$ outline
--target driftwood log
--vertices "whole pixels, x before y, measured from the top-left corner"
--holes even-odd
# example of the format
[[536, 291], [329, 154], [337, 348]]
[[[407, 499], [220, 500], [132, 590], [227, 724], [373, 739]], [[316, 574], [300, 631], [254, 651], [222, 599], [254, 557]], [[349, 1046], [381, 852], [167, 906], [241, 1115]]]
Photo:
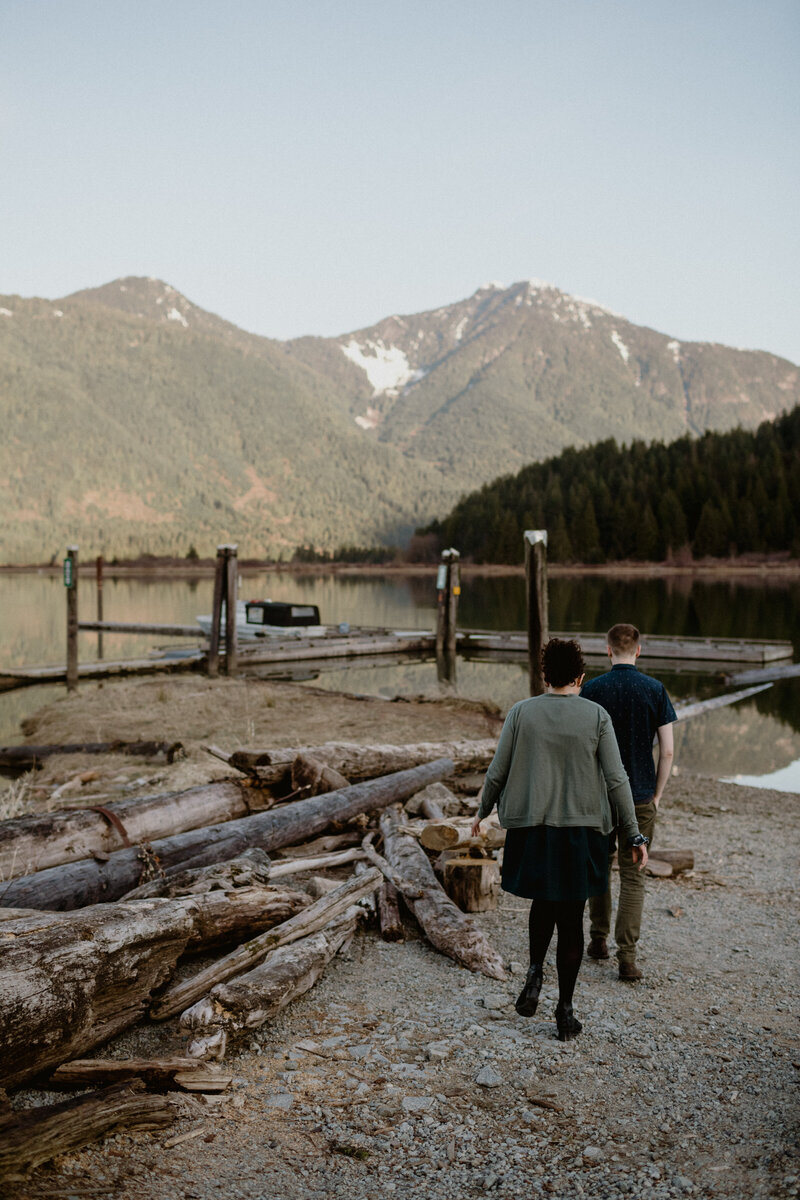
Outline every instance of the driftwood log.
[[230, 890], [247, 886], [267, 885], [271, 879], [271, 861], [265, 852], [259, 848], [253, 848], [232, 859], [205, 867], [173, 870], [125, 894], [121, 900], [147, 899], [158, 896], [169, 897], [202, 893], [214, 890]]
[[293, 791], [313, 796], [321, 794], [349, 786], [350, 780], [334, 768], [308, 754], [301, 754], [293, 761], [291, 769], [291, 786]]
[[230, 1037], [248, 1033], [262, 1026], [278, 1012], [313, 986], [322, 974], [327, 964], [344, 944], [350, 941], [363, 911], [352, 905], [332, 920], [320, 931], [299, 941], [275, 950], [266, 961], [234, 979], [215, 985], [212, 992], [181, 1014], [181, 1027], [195, 1034], [188, 1048], [190, 1054], [204, 1055], [211, 1040], [218, 1057], [223, 1056]]
[[331, 742], [316, 746], [287, 747], [271, 749], [240, 749], [230, 755], [227, 760], [231, 766], [270, 786], [290, 781], [292, 765], [298, 757], [306, 755], [333, 768], [354, 783], [403, 770], [444, 757], [452, 759], [458, 773], [485, 769], [492, 760], [497, 744], [497, 739], [486, 739], [400, 745], [364, 745], [342, 742]]
[[383, 814], [380, 825], [384, 841], [384, 853], [395, 873], [412, 882], [417, 893], [414, 897], [404, 891], [404, 898], [431, 944], [470, 969], [500, 980], [507, 978], [500, 955], [492, 948], [480, 930], [448, 897], [436, 878], [426, 854], [414, 838], [400, 831], [400, 814], [393, 810]]
[[684, 849], [673, 850], [656, 848], [649, 855], [647, 865], [645, 869], [648, 874], [655, 877], [666, 878], [674, 877], [684, 872], [694, 870], [694, 854], [692, 850]]
[[384, 941], [395, 942], [401, 942], [405, 940], [405, 933], [399, 908], [399, 898], [397, 890], [392, 883], [384, 879], [378, 894], [378, 911], [381, 936]]
[[155, 1059], [78, 1059], [62, 1064], [53, 1074], [49, 1081], [49, 1086], [88, 1086], [100, 1084], [120, 1083], [139, 1078], [150, 1088], [170, 1088], [177, 1086], [189, 1091], [201, 1090], [211, 1092], [225, 1091], [232, 1083], [232, 1075], [223, 1073], [217, 1066], [204, 1063], [196, 1057], [172, 1056]]
[[170, 867], [194, 868], [229, 859], [254, 846], [267, 851], [308, 839], [335, 824], [406, 798], [428, 783], [452, 774], [452, 760], [440, 759], [391, 775], [243, 818], [163, 839], [149, 845], [115, 851], [105, 863], [89, 859], [24, 876], [0, 886], [0, 906], [66, 910], [118, 898]]
[[163, 1129], [174, 1121], [177, 1113], [166, 1096], [146, 1094], [141, 1080], [133, 1080], [51, 1106], [38, 1107], [15, 1115], [12, 1120], [4, 1122], [0, 1130], [0, 1179], [18, 1178], [56, 1155], [76, 1150], [120, 1129]]
[[69, 914], [41, 913], [2, 923], [2, 955], [0, 959], [0, 1086], [13, 1086], [89, 1051], [140, 1019], [149, 1007], [154, 992], [168, 980], [183, 952], [282, 924], [309, 900], [303, 893], [244, 888], [230, 893], [216, 892], [175, 900], [157, 899], [99, 906]]
[[0, 823], [0, 879], [6, 880], [87, 858], [96, 853], [111, 853], [126, 845], [124, 838], [113, 818], [120, 822], [130, 843], [160, 839], [205, 826], [248, 816], [247, 791], [238, 782], [221, 782], [179, 792], [121, 801], [104, 806], [108, 816], [97, 810], [89, 808], [22, 816]]
[[457, 815], [461, 812], [462, 804], [461, 798], [457, 796], [443, 783], [434, 783], [412, 797], [405, 805], [406, 812], [414, 816], [420, 815], [429, 820], [436, 820]]
[[131, 742], [119, 741], [92, 743], [73, 743], [58, 745], [21, 745], [0, 747], [0, 771], [11, 771], [19, 773], [40, 767], [46, 758], [58, 755], [83, 754], [120, 754], [141, 757], [154, 757], [163, 754], [167, 762], [171, 763], [183, 753], [183, 745], [179, 742], [141, 741]]
[[217, 985], [251, 968], [280, 946], [287, 945], [317, 932], [363, 897], [370, 895], [376, 890], [381, 880], [380, 873], [375, 867], [358, 876], [354, 876], [295, 916], [256, 938], [237, 947], [233, 952], [212, 964], [194, 976], [167, 989], [151, 1006], [150, 1015], [157, 1020], [163, 1020], [186, 1008]]
[[420, 843], [428, 850], [437, 851], [466, 848], [473, 846], [489, 849], [496, 849], [505, 844], [506, 831], [500, 825], [495, 813], [483, 822], [481, 836], [473, 837], [471, 833], [471, 822], [470, 818], [431, 821], [420, 830]]

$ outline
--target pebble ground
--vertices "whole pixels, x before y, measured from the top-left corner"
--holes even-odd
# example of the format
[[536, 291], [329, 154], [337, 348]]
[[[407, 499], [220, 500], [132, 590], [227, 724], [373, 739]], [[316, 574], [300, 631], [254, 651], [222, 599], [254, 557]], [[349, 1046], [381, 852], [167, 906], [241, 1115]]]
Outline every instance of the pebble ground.
[[[405, 944], [383, 944], [373, 930], [363, 931], [314, 988], [226, 1060], [235, 1082], [223, 1098], [176, 1096], [180, 1120], [166, 1132], [114, 1135], [98, 1146], [59, 1158], [9, 1190], [12, 1197], [109, 1195], [118, 1200], [341, 1200], [458, 1200], [462, 1197], [729, 1197], [776, 1198], [800, 1195], [795, 1092], [800, 1063], [796, 1024], [798, 975], [797, 797], [682, 776], [671, 782], [657, 834], [660, 845], [693, 847], [697, 870], [677, 880], [649, 880], [639, 961], [646, 975], [638, 985], [618, 982], [615, 962], [584, 961], [574, 1001], [584, 1032], [567, 1045], [556, 1041], [554, 946], [550, 953], [539, 1010], [531, 1020], [518, 1017], [512, 1005], [526, 970], [527, 908], [524, 901], [503, 895], [497, 911], [477, 918], [514, 972], [504, 984], [469, 973], [433, 951], [412, 928]], [[116, 1056], [181, 1050], [177, 1022], [130, 1030], [107, 1049]], [[177, 1145], [166, 1145], [183, 1132], [193, 1135]]]

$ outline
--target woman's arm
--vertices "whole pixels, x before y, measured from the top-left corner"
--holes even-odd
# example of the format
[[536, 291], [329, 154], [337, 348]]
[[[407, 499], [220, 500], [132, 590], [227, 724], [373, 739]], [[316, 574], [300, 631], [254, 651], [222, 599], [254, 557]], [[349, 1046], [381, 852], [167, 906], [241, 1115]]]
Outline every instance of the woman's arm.
[[482, 797], [473, 827], [479, 826], [480, 821], [489, 815], [497, 802], [507, 779], [512, 757], [516, 722], [516, 704], [509, 712], [504, 723], [496, 751], [485, 777]]

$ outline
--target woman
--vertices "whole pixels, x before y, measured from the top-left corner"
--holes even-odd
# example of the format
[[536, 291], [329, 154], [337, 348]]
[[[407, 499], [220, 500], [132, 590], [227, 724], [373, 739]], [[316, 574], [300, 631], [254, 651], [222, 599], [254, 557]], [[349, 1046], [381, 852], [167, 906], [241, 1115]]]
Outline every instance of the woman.
[[647, 861], [647, 840], [639, 834], [631, 793], [610, 718], [604, 708], [579, 696], [585, 672], [579, 643], [552, 638], [542, 651], [543, 673], [549, 692], [515, 704], [508, 713], [493, 761], [487, 771], [482, 798], [472, 830], [477, 836], [481, 822], [497, 804], [500, 823], [507, 829], [502, 872], [503, 890], [532, 900], [529, 919], [530, 967], [515, 1009], [522, 1016], [535, 1014], [543, 978], [543, 964], [555, 927], [558, 931], [557, 962], [559, 997], [555, 1014], [558, 1038], [567, 1042], [583, 1028], [571, 1009], [574, 989], [583, 954], [583, 912], [587, 897], [605, 894], [608, 881], [608, 835], [618, 825], [642, 870]]

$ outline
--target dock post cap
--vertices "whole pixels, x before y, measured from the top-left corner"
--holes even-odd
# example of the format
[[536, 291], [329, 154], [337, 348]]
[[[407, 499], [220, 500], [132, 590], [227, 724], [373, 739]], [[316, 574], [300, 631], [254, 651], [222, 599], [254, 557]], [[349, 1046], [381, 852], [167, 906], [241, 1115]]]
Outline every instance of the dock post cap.
[[68, 553], [77, 553], [80, 547], [76, 544], [71, 544], [73, 545], [68, 545], [66, 549]]
[[460, 552], [452, 547], [441, 551], [441, 556], [444, 561], [460, 559]]
[[525, 540], [532, 545], [541, 542], [546, 546], [548, 541], [548, 535], [547, 530], [526, 530], [523, 535]]

